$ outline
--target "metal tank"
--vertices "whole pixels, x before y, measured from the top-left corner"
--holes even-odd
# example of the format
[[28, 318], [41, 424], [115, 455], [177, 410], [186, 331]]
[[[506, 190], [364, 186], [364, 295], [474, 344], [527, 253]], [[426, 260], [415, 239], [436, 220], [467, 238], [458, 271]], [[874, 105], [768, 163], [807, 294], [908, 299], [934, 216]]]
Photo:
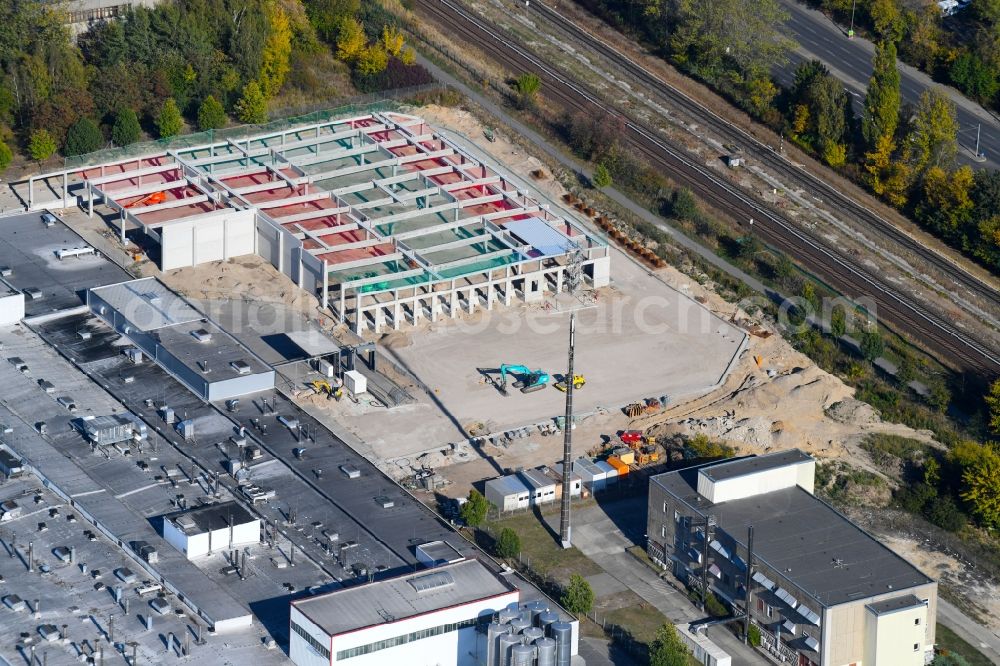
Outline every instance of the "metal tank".
[[504, 634], [499, 636], [497, 646], [498, 666], [510, 666], [511, 662], [510, 655], [512, 648], [521, 644], [521, 637], [513, 634]]
[[535, 647], [528, 645], [516, 645], [511, 650], [510, 666], [533, 666], [535, 651]]
[[551, 638], [542, 638], [535, 641], [534, 645], [537, 651], [537, 666], [555, 666], [556, 662], [556, 641]]
[[572, 636], [572, 625], [565, 622], [558, 622], [550, 625], [550, 636], [556, 641], [556, 666], [570, 666], [571, 662]]
[[531, 627], [530, 621], [523, 618], [518, 618], [513, 620], [509, 623], [512, 628], [513, 633], [519, 634], [526, 629]]
[[537, 626], [540, 614], [549, 610], [548, 605], [542, 601], [531, 601], [524, 605], [529, 611], [530, 609], [532, 623]]
[[559, 616], [556, 612], [548, 611], [542, 613], [539, 615], [537, 625], [548, 633], [548, 629], [550, 625], [559, 621]]
[[510, 632], [510, 626], [498, 623], [492, 623], [487, 627], [486, 638], [486, 666], [500, 666], [500, 662], [498, 642], [500, 637]]
[[515, 609], [506, 608], [499, 611], [498, 616], [498, 622], [503, 624], [508, 623], [513, 620], [520, 618], [520, 612]]
[[530, 644], [539, 639], [544, 638], [544, 631], [537, 627], [529, 627], [524, 629], [521, 633], [526, 644]]

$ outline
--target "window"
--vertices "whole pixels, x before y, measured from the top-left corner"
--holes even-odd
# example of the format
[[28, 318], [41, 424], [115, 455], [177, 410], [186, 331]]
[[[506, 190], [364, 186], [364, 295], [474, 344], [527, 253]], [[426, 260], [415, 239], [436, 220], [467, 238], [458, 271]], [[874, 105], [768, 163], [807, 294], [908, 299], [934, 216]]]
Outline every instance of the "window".
[[330, 653], [329, 649], [318, 641], [303, 628], [294, 622], [291, 622], [291, 627], [292, 631], [304, 639], [310, 647], [328, 661], [330, 657]]
[[914, 625], [917, 626], [921, 625], [920, 624], [920, 620], [921, 619], [917, 618], [914, 621]]
[[919, 644], [917, 643], [915, 643], [913, 648], [915, 652], [918, 651], [919, 651]]
[[765, 605], [766, 613], [766, 615], [770, 620], [773, 616], [773, 610], [771, 606], [769, 605]]
[[[662, 511], [665, 515], [667, 512], [667, 504], [665, 500], [662, 505]], [[676, 510], [675, 513], [676, 515]]]
[[[441, 625], [357, 647], [336, 652], [336, 660], [340, 661], [382, 650], [415, 641], [475, 626], [477, 622], [476, 618], [459, 622]], [[325, 658], [329, 658], [328, 651]], [[296, 627], [293, 622], [293, 629]]]
[[676, 522], [680, 522], [681, 518], [681, 517], [678, 510], [674, 510], [674, 521]]
[[666, 536], [666, 529], [665, 525], [661, 525], [661, 531], [660, 529], [661, 537], [661, 538], [665, 538]]

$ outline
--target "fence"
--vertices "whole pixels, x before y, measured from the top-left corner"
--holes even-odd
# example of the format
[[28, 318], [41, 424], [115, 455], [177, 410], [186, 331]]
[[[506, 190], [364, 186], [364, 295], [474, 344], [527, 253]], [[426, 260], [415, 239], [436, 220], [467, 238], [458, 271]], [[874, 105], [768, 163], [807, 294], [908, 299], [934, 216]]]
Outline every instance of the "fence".
[[182, 135], [120, 147], [105, 149], [81, 155], [65, 158], [65, 169], [73, 169], [134, 158], [146, 155], [176, 151], [208, 144], [224, 142], [229, 138], [235, 141], [258, 135], [282, 131], [298, 126], [316, 124], [354, 115], [396, 110], [405, 105], [405, 101], [426, 93], [447, 90], [447, 86], [434, 83], [359, 96], [350, 99], [340, 106], [332, 108], [324, 106], [283, 108], [274, 113], [279, 117], [266, 123], [253, 125], [242, 125]]

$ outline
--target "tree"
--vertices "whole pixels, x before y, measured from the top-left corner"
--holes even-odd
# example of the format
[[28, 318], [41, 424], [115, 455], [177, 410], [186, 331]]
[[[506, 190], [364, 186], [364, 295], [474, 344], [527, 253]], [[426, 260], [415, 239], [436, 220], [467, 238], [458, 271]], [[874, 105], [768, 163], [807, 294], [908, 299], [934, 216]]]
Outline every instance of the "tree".
[[690, 652], [677, 633], [675, 626], [665, 622], [658, 630], [649, 647], [649, 666], [687, 666]]
[[165, 100], [156, 121], [159, 138], [168, 138], [179, 134], [183, 127], [183, 120], [175, 100], [172, 97]]
[[599, 163], [595, 168], [592, 180], [594, 187], [599, 188], [604, 188], [610, 186], [612, 183], [612, 177], [607, 167], [603, 163]]
[[349, 64], [353, 63], [365, 48], [367, 41], [363, 27], [355, 18], [351, 17], [345, 19], [341, 24], [336, 43], [336, 52], [337, 58]]
[[984, 399], [987, 409], [987, 422], [988, 426], [993, 433], [1000, 435], [1000, 379], [996, 379], [992, 384], [988, 392], [984, 397]]
[[129, 107], [121, 107], [116, 114], [111, 133], [112, 141], [119, 146], [126, 146], [136, 142], [139, 138], [141, 133], [141, 129], [136, 111]]
[[99, 127], [89, 118], [83, 117], [76, 121], [68, 130], [63, 151], [65, 155], [70, 156], [81, 155], [98, 150], [106, 143]]
[[482, 524], [486, 517], [490, 508], [490, 504], [486, 498], [476, 490], [472, 489], [469, 494], [466, 501], [461, 507], [459, 514], [461, 519], [470, 527], [477, 527]]
[[865, 154], [866, 182], [876, 194], [882, 196], [894, 206], [901, 207], [907, 202], [907, 191], [910, 185], [911, 173], [909, 166], [900, 160], [893, 159], [895, 144], [891, 136], [884, 135], [878, 138], [874, 150]]
[[902, 24], [900, 12], [896, 0], [872, 0], [868, 10], [875, 31], [883, 40], [898, 41], [901, 35]]
[[384, 49], [390, 56], [399, 57], [404, 45], [404, 38], [401, 32], [394, 26], [387, 25], [383, 29], [381, 42]]
[[541, 86], [541, 79], [535, 74], [530, 72], [520, 75], [515, 81], [514, 87], [517, 93], [519, 105], [523, 108], [531, 106]]
[[355, 67], [358, 74], [369, 77], [377, 75], [386, 70], [389, 60], [389, 55], [380, 42], [378, 42], [364, 48], [355, 61]]
[[269, 32], [262, 51], [260, 73], [258, 79], [261, 90], [265, 98], [270, 99], [277, 95], [284, 83], [290, 68], [290, 59], [292, 48], [292, 29], [288, 15], [276, 0], [267, 0], [264, 5], [266, 18], [269, 25]]
[[985, 105], [990, 104], [1000, 88], [997, 71], [974, 54], [967, 51], [954, 60], [949, 71], [949, 77], [954, 84], [967, 95]]
[[13, 154], [8, 144], [4, 141], [0, 140], [0, 173], [6, 170], [13, 161]]
[[963, 470], [962, 478], [964, 489], [961, 495], [962, 499], [969, 504], [972, 513], [981, 524], [990, 528], [1000, 527], [1000, 455], [991, 445], [978, 445], [975, 459]]
[[235, 109], [237, 117], [241, 122], [249, 124], [259, 124], [267, 121], [267, 102], [257, 82], [251, 80], [243, 89], [241, 98], [236, 104]]
[[44, 128], [33, 131], [29, 140], [28, 149], [29, 155], [35, 160], [39, 162], [49, 158], [54, 154], [57, 148], [55, 140], [49, 132]]
[[518, 557], [521, 551], [521, 542], [519, 537], [515, 531], [506, 527], [502, 529], [496, 544], [496, 552], [499, 557], [506, 559], [512, 559]]
[[227, 117], [224, 109], [221, 103], [217, 101], [213, 95], [209, 95], [203, 101], [198, 110], [197, 119], [198, 127], [200, 131], [205, 131], [217, 129], [224, 127], [227, 121]]
[[677, 60], [683, 65], [701, 72], [723, 72], [727, 74], [735, 71], [745, 79], [770, 71], [773, 66], [782, 64], [792, 43], [782, 34], [781, 29], [788, 16], [776, 0], [717, 0], [709, 3], [699, 0], [674, 0], [671, 4], [671, 22], [675, 27], [669, 38], [669, 45]]
[[943, 529], [953, 532], [959, 531], [966, 526], [966, 517], [952, 498], [947, 495], [932, 498], [924, 508], [924, 515], [931, 523]]
[[874, 361], [884, 353], [884, 342], [876, 325], [870, 325], [862, 334], [860, 344], [861, 351], [864, 358], [870, 362]]
[[870, 79], [865, 101], [861, 127], [866, 146], [873, 149], [883, 136], [894, 137], [898, 123], [900, 104], [900, 77], [896, 62], [897, 53], [894, 42], [884, 40], [877, 45], [873, 63], [873, 73]]
[[564, 591], [560, 601], [561, 605], [568, 611], [579, 617], [588, 613], [592, 610], [595, 597], [594, 593], [590, 585], [583, 577], [578, 574], [572, 574], [568, 585]]
[[836, 307], [832, 309], [830, 316], [830, 329], [831, 333], [835, 338], [839, 338], [846, 334], [846, 314], [843, 307]]
[[923, 186], [923, 197], [915, 213], [916, 218], [947, 239], [959, 241], [963, 240], [962, 235], [967, 229], [974, 207], [971, 195], [974, 179], [974, 175], [970, 167], [964, 166], [950, 173], [937, 166], [932, 166], [925, 172]]
[[329, 42], [335, 42], [345, 19], [350, 18], [357, 14], [360, 9], [360, 0], [306, 0], [305, 4], [307, 16], [321, 38]]
[[947, 167], [953, 163], [957, 152], [957, 141], [958, 123], [954, 104], [942, 89], [934, 88], [923, 92], [919, 100], [912, 123], [909, 138], [911, 161], [916, 172], [921, 175], [926, 169], [934, 166]]

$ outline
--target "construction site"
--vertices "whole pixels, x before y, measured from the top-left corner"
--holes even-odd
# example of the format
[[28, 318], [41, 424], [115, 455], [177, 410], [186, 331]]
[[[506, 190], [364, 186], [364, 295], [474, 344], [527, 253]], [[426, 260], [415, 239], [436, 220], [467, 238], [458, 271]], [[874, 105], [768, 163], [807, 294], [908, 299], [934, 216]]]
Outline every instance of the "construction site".
[[[425, 567], [455, 567], [432, 584], [446, 588], [462, 560], [479, 560], [486, 570], [468, 574], [510, 600], [561, 617], [558, 636], [501, 628], [509, 647], [528, 643], [519, 635], [582, 663], [588, 643], [578, 640], [578, 626], [539, 590], [492, 560], [427, 506], [483, 488], [496, 507], [514, 511], [557, 500], [563, 491], [563, 434], [572, 426], [571, 497], [589, 497], [664, 463], [664, 443], [701, 432], [735, 445], [744, 453], [798, 447], [821, 456], [848, 455], [867, 431], [913, 434], [882, 422], [851, 401], [850, 390], [791, 349], [771, 328], [676, 269], [609, 244], [591, 217], [567, 205], [556, 179], [520, 176], [539, 172], [540, 163], [501, 138], [479, 145], [482, 128], [466, 115], [436, 108], [423, 109], [431, 119], [385, 111], [45, 174], [12, 186], [32, 210], [0, 219], [0, 243], [12, 249], [3, 277], [0, 340], [7, 360], [1, 372], [17, 399], [0, 408], [7, 450], [56, 495], [36, 490], [29, 480], [0, 497], [16, 500], [38, 492], [46, 505], [70, 505], [95, 527], [95, 538], [118, 544], [109, 564], [142, 572], [129, 582], [104, 590], [109, 622], [132, 586], [160, 585], [153, 617], [173, 618], [170, 632], [156, 642], [142, 611], [136, 621], [118, 620], [129, 641], [112, 639], [101, 610], [82, 619], [87, 629], [124, 654], [128, 647], [153, 661], [158, 649], [209, 656], [213, 635], [223, 633], [246, 651], [248, 661], [279, 661], [287, 649], [299, 664], [369, 655], [377, 664], [387, 639], [402, 651], [413, 631], [462, 635], [476, 623], [430, 604], [435, 626], [372, 634], [370, 643], [341, 637], [355, 630], [329, 618], [308, 617], [307, 608], [330, 609], [356, 598], [336, 592], [390, 580], [408, 595]], [[52, 600], [46, 622], [63, 632], [46, 630], [52, 663], [100, 653], [100, 646], [72, 634], [71, 613]], [[16, 519], [2, 532], [13, 561], [33, 571], [39, 546], [50, 549], [80, 540], [64, 532], [41, 535]], [[440, 591], [447, 598], [492, 609], [490, 599]], [[80, 578], [80, 562], [50, 570], [57, 577]], [[571, 317], [575, 319], [574, 370], [566, 368]], [[9, 647], [26, 654], [39, 644], [30, 634]], [[317, 594], [323, 603], [305, 604], [289, 616], [289, 604]], [[573, 424], [565, 421], [567, 391], [573, 390]], [[32, 296], [36, 284], [57, 285]]]

